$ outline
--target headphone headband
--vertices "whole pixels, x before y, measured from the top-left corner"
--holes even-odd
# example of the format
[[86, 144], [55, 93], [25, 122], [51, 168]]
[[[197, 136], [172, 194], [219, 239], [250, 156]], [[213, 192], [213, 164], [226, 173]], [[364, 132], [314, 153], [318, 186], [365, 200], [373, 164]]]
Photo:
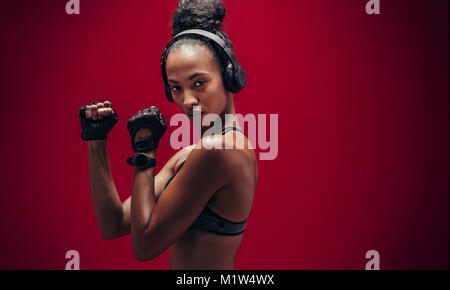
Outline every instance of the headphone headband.
[[180, 32], [172, 38], [174, 39], [185, 34], [196, 34], [204, 36], [213, 40], [217, 43], [223, 48], [224, 48], [227, 46], [224, 40], [219, 37], [215, 34], [208, 31], [197, 29], [191, 29]]
[[231, 47], [229, 47], [225, 41], [221, 38], [215, 34], [208, 31], [197, 29], [191, 29], [180, 32], [176, 35], [175, 35], [174, 39], [182, 35], [189, 34], [200, 35], [212, 40], [220, 46], [225, 52], [232, 63], [234, 67], [239, 66], [238, 62], [233, 52]]

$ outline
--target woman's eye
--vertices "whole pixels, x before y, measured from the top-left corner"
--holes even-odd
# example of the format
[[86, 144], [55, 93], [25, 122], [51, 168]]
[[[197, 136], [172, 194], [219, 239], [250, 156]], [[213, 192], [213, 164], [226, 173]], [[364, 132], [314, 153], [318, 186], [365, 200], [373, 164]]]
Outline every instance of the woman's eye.
[[194, 84], [195, 87], [197, 87], [201, 86], [206, 82], [202, 80], [198, 80], [200, 81], [196, 81]]
[[179, 91], [179, 87], [177, 86], [173, 86], [172, 89], [173, 92], [175, 92]]

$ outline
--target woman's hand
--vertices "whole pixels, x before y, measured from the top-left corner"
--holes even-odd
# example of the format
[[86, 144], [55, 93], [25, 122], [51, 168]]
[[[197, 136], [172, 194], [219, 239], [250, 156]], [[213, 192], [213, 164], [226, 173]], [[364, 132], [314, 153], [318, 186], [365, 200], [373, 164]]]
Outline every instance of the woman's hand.
[[159, 141], [165, 132], [167, 128], [164, 118], [157, 107], [153, 106], [152, 107], [145, 109], [142, 112], [141, 110], [134, 116], [128, 120], [127, 128], [130, 134], [131, 140], [132, 145], [134, 152], [147, 152], [156, 149], [158, 146]]
[[102, 102], [92, 103], [89, 105], [84, 106], [80, 108], [79, 113], [80, 121], [82, 129], [81, 138], [86, 141], [97, 140], [103, 140], [107, 138], [107, 134], [118, 121], [118, 117], [116, 112], [112, 108], [112, 103], [109, 101], [104, 101]]
[[[149, 139], [152, 135], [151, 130], [146, 128], [142, 128], [137, 131], [134, 141], [134, 145], [137, 142]], [[156, 158], [156, 154], [155, 149], [151, 149], [148, 151], [143, 152], [146, 153], [149, 157]]]
[[136, 143], [136, 142], [150, 138], [152, 135], [151, 130], [147, 128], [141, 128], [143, 129], [139, 129], [136, 133], [135, 140], [134, 138], [134, 143]]

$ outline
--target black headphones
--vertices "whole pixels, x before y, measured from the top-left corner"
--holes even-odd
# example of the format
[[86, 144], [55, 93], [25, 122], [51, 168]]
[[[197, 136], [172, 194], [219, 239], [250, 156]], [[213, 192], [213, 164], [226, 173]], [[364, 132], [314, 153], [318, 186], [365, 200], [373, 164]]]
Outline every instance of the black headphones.
[[245, 87], [247, 81], [245, 72], [238, 62], [235, 56], [231, 47], [229, 47], [225, 41], [215, 34], [208, 31], [197, 29], [190, 29], [182, 32], [174, 36], [164, 50], [161, 57], [161, 71], [164, 84], [165, 88], [165, 92], [167, 99], [171, 102], [173, 102], [171, 90], [168, 81], [165, 70], [166, 68], [166, 55], [167, 51], [176, 40], [181, 36], [186, 34], [199, 35], [211, 40], [219, 46], [225, 53], [227, 55], [230, 62], [224, 70], [223, 73], [223, 81], [226, 89], [233, 93], [237, 93]]

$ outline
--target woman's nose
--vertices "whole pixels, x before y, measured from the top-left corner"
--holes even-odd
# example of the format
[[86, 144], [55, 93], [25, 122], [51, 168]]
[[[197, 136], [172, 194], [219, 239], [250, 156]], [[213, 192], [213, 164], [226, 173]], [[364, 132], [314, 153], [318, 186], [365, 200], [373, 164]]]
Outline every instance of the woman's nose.
[[193, 106], [198, 105], [198, 99], [193, 95], [188, 92], [185, 94], [184, 101], [184, 107], [192, 112]]

